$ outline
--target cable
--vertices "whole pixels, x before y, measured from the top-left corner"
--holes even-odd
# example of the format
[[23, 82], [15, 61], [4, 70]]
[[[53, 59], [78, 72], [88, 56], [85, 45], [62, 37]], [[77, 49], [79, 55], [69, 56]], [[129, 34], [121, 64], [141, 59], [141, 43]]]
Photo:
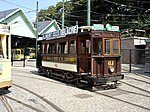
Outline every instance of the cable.
[[107, 0], [103, 0], [103, 1], [113, 4], [117, 5], [126, 6], [132, 8], [134, 8], [144, 10], [148, 10], [148, 9], [137, 7], [128, 5], [122, 4], [115, 2], [114, 2]]
[[128, 1], [135, 2], [146, 3], [150, 3], [150, 2], [146, 1], [142, 1], [132, 0], [126, 0]]
[[36, 12], [36, 10], [33, 10], [29, 11], [25, 12], [25, 13], [29, 13]]
[[68, 17], [74, 17], [84, 19], [86, 18], [82, 18], [84, 17], [74, 15], [66, 14]]
[[9, 2], [5, 0], [0, 0], [1, 1], [8, 3], [12, 5], [18, 6], [32, 11], [34, 10], [27, 7], [22, 6], [11, 2]]
[[78, 11], [66, 12], [70, 14], [70, 13], [74, 13], [81, 12], [81, 11], [86, 12], [88, 10], [76, 10]]

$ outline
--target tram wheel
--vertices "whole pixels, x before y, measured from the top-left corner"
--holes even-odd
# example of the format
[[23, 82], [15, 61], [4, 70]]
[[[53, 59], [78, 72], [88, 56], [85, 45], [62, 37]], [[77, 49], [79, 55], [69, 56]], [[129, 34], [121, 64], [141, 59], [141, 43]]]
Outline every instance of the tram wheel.
[[117, 88], [117, 85], [115, 84], [113, 84], [109, 86], [111, 87], [109, 88], [113, 89]]
[[52, 73], [52, 70], [47, 70], [47, 76], [50, 77], [51, 77]]

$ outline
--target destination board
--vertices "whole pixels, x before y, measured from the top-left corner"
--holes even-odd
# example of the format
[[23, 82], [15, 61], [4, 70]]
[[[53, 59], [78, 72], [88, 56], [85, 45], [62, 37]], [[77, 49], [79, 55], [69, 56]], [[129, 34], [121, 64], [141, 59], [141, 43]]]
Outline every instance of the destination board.
[[52, 38], [50, 39], [54, 38], [57, 38], [65, 36], [70, 34], [74, 34], [78, 33], [78, 25], [70, 27], [68, 27], [64, 29], [55, 31], [53, 32], [48, 33], [43, 35], [43, 39], [47, 39]]

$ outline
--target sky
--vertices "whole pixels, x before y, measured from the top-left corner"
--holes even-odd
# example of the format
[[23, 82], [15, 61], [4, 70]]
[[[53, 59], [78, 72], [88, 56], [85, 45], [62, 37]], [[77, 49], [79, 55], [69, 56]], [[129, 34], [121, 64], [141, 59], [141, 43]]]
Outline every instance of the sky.
[[0, 0], [0, 11], [1, 11], [17, 8], [21, 8], [25, 13], [30, 20], [31, 20], [36, 17], [36, 11], [35, 13], [36, 7], [37, 1], [38, 1], [39, 6], [39, 10], [42, 9], [47, 9], [49, 6], [54, 5], [54, 6], [58, 3], [56, 2], [61, 2], [62, 0]]

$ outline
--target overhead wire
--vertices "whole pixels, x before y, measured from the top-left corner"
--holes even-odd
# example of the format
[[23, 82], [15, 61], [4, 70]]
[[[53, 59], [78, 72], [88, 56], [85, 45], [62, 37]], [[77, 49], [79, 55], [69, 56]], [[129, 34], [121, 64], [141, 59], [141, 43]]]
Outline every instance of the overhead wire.
[[137, 7], [129, 5], [119, 3], [108, 0], [103, 0], [103, 1], [113, 4], [117, 5], [124, 6], [128, 7], [133, 8], [144, 10], [149, 10], [144, 8], [138, 7]]
[[20, 5], [16, 4], [15, 3], [4, 0], [0, 0], [1, 1], [8, 3], [12, 5], [18, 6], [29, 10], [33, 11], [33, 9]]
[[126, 0], [128, 1], [135, 2], [146, 3], [150, 3], [150, 2], [146, 1], [142, 1], [136, 0]]

